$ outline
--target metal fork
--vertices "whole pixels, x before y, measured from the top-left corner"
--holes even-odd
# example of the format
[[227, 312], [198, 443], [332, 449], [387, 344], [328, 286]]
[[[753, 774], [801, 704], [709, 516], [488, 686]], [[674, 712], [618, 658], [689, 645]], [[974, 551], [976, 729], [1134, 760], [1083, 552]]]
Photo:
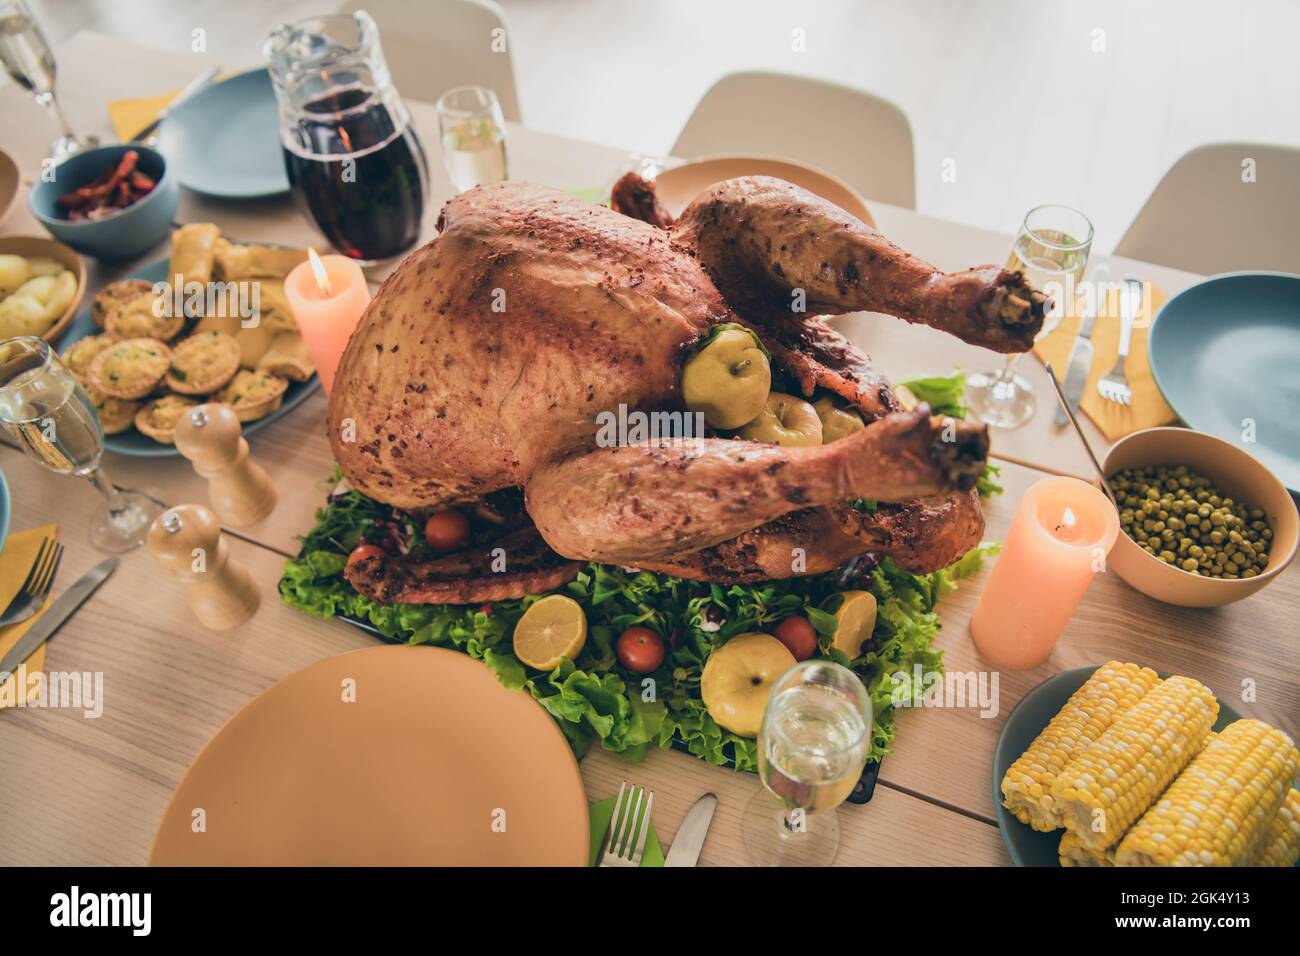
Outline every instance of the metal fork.
[[42, 606], [56, 576], [63, 552], [63, 546], [47, 538], [43, 540], [27, 577], [18, 592], [0, 617], [0, 626], [18, 623], [31, 617]]
[[1101, 398], [1126, 406], [1131, 405], [1132, 391], [1125, 374], [1125, 363], [1129, 353], [1133, 324], [1142, 304], [1142, 283], [1134, 278], [1127, 278], [1123, 282], [1119, 297], [1121, 329], [1117, 363], [1096, 385]]
[[[617, 798], [606, 838], [606, 847], [598, 863], [599, 867], [639, 867], [643, 857], [649, 829], [654, 793], [643, 788], [630, 787], [623, 781]], [[644, 812], [640, 811], [644, 800]]]

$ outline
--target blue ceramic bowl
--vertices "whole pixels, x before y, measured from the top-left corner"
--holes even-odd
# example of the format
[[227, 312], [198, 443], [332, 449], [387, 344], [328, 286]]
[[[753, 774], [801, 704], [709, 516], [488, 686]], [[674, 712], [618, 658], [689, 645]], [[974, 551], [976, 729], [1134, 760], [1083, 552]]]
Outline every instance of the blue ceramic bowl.
[[[76, 154], [54, 168], [54, 181], [39, 180], [29, 191], [28, 204], [33, 214], [55, 238], [82, 253], [101, 259], [126, 259], [140, 255], [155, 246], [168, 234], [179, 199], [179, 185], [160, 152], [139, 144], [100, 147]], [[138, 168], [157, 182], [155, 188], [142, 199], [120, 211], [95, 221], [70, 221], [63, 217], [57, 198], [91, 182], [107, 168], [117, 163], [128, 149], [139, 152]]]

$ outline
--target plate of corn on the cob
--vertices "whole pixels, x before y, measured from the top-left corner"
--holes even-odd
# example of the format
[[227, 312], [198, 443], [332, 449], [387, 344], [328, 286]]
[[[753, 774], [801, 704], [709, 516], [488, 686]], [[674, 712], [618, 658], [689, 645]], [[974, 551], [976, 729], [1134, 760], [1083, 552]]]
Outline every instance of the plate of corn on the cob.
[[1111, 662], [1064, 671], [1039, 685], [1021, 700], [1003, 726], [994, 752], [993, 789], [1000, 830], [1012, 860], [1020, 866], [1295, 866], [1300, 858], [1300, 753], [1290, 735], [1259, 720], [1242, 718], [1201, 683], [1189, 677], [1165, 675], [1133, 663]]

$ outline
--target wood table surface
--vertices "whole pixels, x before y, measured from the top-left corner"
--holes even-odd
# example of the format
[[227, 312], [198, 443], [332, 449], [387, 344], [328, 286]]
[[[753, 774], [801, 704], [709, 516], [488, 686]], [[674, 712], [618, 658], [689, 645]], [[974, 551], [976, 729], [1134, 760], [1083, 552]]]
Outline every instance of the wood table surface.
[[[91, 720], [70, 709], [10, 709], [0, 713], [0, 864], [142, 865], [166, 801], [200, 748], [252, 696], [313, 661], [376, 642], [344, 623], [303, 616], [279, 600], [275, 588], [285, 561], [312, 523], [333, 464], [325, 435], [324, 402], [320, 392], [252, 438], [253, 455], [274, 477], [281, 498], [275, 512], [256, 526], [230, 532], [233, 558], [249, 566], [263, 593], [259, 614], [233, 633], [206, 633], [189, 615], [182, 588], [140, 551], [125, 555], [117, 573], [66, 623], [48, 649], [46, 670], [104, 672], [104, 716]], [[1199, 678], [1246, 715], [1261, 717], [1294, 734], [1300, 731], [1300, 655], [1296, 655], [1296, 621], [1300, 616], [1300, 567], [1292, 567], [1258, 595], [1226, 608], [1193, 611], [1156, 603], [1108, 572], [1097, 577], [1049, 661], [1033, 671], [1000, 672], [996, 713], [981, 717], [976, 709], [922, 708], [897, 715], [897, 738], [870, 804], [842, 807], [840, 865], [1009, 865], [995, 822], [990, 768], [994, 743], [1004, 720], [1027, 690], [1063, 669], [1116, 657]], [[643, 764], [629, 764], [595, 747], [580, 765], [590, 799], [609, 797], [625, 778], [655, 789], [655, 823], [666, 846], [693, 800], [710, 790], [720, 803], [700, 864], [745, 865], [739, 817], [759, 781], [671, 751], [654, 751]], [[76, 126], [112, 136], [102, 104], [111, 99], [151, 95], [181, 85], [205, 65], [204, 57], [135, 50], [119, 41], [83, 32], [58, 49], [61, 97]], [[1027, 359], [1022, 368], [1035, 382], [1041, 409], [1025, 428], [992, 434], [1006, 492], [986, 502], [987, 539], [1003, 538], [1023, 490], [1047, 472], [1089, 476], [1087, 460], [1075, 438], [1052, 427], [1050, 386], [1040, 365]], [[66, 550], [56, 594], [102, 558], [88, 543], [87, 528], [97, 498], [90, 486], [46, 472], [7, 443], [0, 457], [13, 497], [11, 531], [57, 521]], [[1001, 358], [930, 330], [880, 316], [856, 315], [836, 320], [894, 378], [993, 367]], [[623, 151], [509, 127], [510, 175], [567, 188], [607, 186], [626, 160]], [[1015, 223], [995, 232], [973, 229], [868, 201], [883, 233], [948, 270], [1004, 259]], [[185, 193], [176, 220], [217, 222], [230, 237], [301, 244], [321, 241], [285, 199], [222, 203]], [[206, 503], [205, 486], [183, 459], [134, 459], [109, 454], [104, 466], [118, 484], [150, 491], [167, 504]], [[941, 599], [941, 648], [950, 671], [993, 671], [971, 643], [968, 626], [987, 568]], [[32, 178], [51, 137], [44, 113], [18, 89], [0, 89], [4, 144]], [[433, 200], [426, 212], [426, 238], [439, 205], [453, 192], [442, 169], [435, 113], [427, 103], [408, 104], [430, 157]], [[1150, 278], [1172, 295], [1197, 277], [1162, 267], [1094, 255], [1117, 271]], [[91, 289], [166, 254], [166, 243], [135, 262], [107, 266], [89, 260]], [[0, 234], [42, 234], [23, 207], [0, 227]], [[1238, 703], [1248, 682], [1258, 699]], [[1106, 445], [1091, 424], [1086, 426], [1100, 450]], [[121, 67], [107, 72], [94, 64], [112, 61]]]

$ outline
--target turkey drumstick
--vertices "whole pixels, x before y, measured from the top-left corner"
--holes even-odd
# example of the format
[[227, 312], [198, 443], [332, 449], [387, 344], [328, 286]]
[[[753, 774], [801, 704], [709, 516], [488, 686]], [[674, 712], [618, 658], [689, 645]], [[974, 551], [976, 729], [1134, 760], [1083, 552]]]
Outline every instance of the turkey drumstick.
[[[1028, 284], [1023, 274], [991, 265], [948, 274], [908, 253], [839, 207], [783, 180], [766, 177], [744, 177], [716, 183], [694, 199], [671, 228], [673, 241], [695, 255], [729, 304], [746, 318], [801, 321], [799, 312], [835, 314], [861, 310], [879, 312], [946, 331], [971, 344], [1002, 352], [1024, 352], [1031, 346], [1051, 302]], [[651, 205], [642, 189], [620, 181], [615, 198], [637, 195], [638, 201], [618, 208], [638, 217]], [[796, 290], [802, 290], [803, 302], [795, 301]]]
[[564, 557], [631, 564], [715, 545], [798, 509], [860, 498], [894, 501], [973, 486], [983, 469], [988, 443], [986, 430], [950, 419], [931, 418], [925, 405], [914, 411], [894, 413], [843, 439], [823, 446], [792, 448], [718, 438], [677, 440], [601, 448], [537, 466], [525, 484], [526, 508], [547, 543]]

